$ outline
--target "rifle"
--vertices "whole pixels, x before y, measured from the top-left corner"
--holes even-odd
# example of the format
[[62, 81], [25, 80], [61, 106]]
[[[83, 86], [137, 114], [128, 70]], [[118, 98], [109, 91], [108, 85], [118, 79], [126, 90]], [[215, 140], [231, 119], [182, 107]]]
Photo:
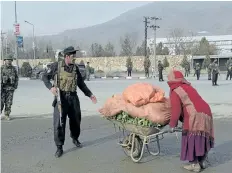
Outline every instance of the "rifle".
[[62, 105], [60, 96], [59, 81], [60, 69], [60, 65], [58, 60], [58, 71], [56, 76], [55, 79], [56, 83], [55, 81], [56, 85], [55, 85], [57, 92], [57, 97], [56, 95], [58, 109], [60, 118], [60, 126], [62, 126]]

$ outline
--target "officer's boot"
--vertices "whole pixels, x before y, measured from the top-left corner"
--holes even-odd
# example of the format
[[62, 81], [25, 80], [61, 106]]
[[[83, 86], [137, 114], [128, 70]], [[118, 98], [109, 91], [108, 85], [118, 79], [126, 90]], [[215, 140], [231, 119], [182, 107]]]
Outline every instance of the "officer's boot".
[[60, 146], [57, 146], [57, 150], [55, 154], [55, 157], [58, 158], [62, 156], [63, 152], [63, 150], [62, 145], [58, 145]]
[[5, 112], [5, 120], [9, 121], [10, 119], [9, 114], [6, 114]]
[[82, 144], [80, 143], [78, 139], [73, 139], [73, 144], [77, 146], [75, 147], [81, 148], [82, 146]]

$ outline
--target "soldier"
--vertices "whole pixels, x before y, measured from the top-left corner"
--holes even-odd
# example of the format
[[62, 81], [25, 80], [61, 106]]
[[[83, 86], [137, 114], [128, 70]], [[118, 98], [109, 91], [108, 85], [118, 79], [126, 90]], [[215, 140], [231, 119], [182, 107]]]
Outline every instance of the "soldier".
[[197, 80], [199, 80], [200, 76], [200, 72], [201, 68], [199, 63], [196, 63], [195, 70], [195, 72], [197, 76]]
[[13, 99], [14, 91], [17, 89], [18, 85], [18, 80], [19, 80], [16, 68], [12, 65], [13, 57], [13, 55], [9, 54], [8, 53], [4, 59], [5, 64], [1, 67], [1, 114], [5, 106], [4, 114], [5, 112], [5, 117], [3, 117], [4, 119], [9, 120], [10, 120], [11, 107], [13, 103]]
[[[79, 141], [80, 130], [81, 116], [80, 104], [78, 96], [76, 90], [78, 86], [83, 93], [91, 99], [94, 104], [98, 101], [96, 98], [88, 88], [85, 84], [77, 65], [73, 64], [73, 59], [75, 56], [77, 50], [73, 49], [75, 48], [71, 46], [63, 50], [64, 56], [64, 60], [51, 64], [50, 68], [45, 72], [42, 79], [45, 85], [52, 93], [55, 97], [53, 103], [54, 111], [53, 116], [54, 136], [54, 140], [57, 147], [57, 150], [54, 157], [60, 157], [63, 153], [63, 147], [65, 139], [65, 133], [66, 119], [68, 114], [69, 119], [70, 131], [70, 135], [72, 139], [74, 144], [78, 147], [83, 147]], [[61, 121], [60, 123], [60, 118], [58, 106], [57, 101], [57, 90], [55, 86], [58, 86], [60, 90], [60, 95], [62, 107], [62, 112]], [[54, 85], [52, 85], [50, 81], [52, 79], [59, 79], [54, 81]]]
[[184, 70], [185, 68], [185, 77], [188, 77], [190, 69], [190, 65], [188, 61], [185, 65]]
[[232, 78], [232, 64], [231, 62], [229, 69], [229, 75], [231, 81]]
[[128, 75], [128, 77], [131, 77], [132, 67], [133, 69], [133, 63], [130, 56], [129, 58], [128, 56], [126, 64]]
[[87, 62], [86, 69], [86, 78], [88, 82], [90, 79], [90, 69], [89, 62]]
[[212, 85], [214, 86], [218, 86], [217, 81], [218, 80], [219, 68], [217, 63], [217, 59], [216, 61], [215, 59], [212, 65]]
[[230, 68], [232, 64], [232, 59], [230, 58], [226, 63], [226, 65], [225, 63], [227, 70], [227, 74], [226, 79], [227, 81], [229, 77], [231, 72]]
[[145, 77], [149, 78], [149, 69], [151, 65], [151, 63], [149, 57], [147, 56], [144, 60], [144, 65], [145, 73]]
[[210, 62], [209, 66], [207, 68], [208, 76], [208, 80], [211, 80], [212, 66], [212, 62]]
[[164, 68], [163, 65], [159, 59], [158, 63], [158, 67], [159, 77], [159, 81], [164, 81], [163, 78], [163, 74], [162, 73]]

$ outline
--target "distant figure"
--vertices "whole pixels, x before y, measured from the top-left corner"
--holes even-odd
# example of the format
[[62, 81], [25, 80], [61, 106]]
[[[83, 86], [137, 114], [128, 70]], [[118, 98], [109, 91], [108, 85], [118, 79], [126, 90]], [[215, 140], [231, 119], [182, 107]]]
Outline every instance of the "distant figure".
[[208, 74], [208, 80], [211, 80], [212, 67], [212, 63], [211, 62], [207, 68]]
[[219, 73], [219, 68], [217, 63], [217, 59], [216, 61], [215, 59], [212, 65], [212, 85], [214, 86], [218, 86], [217, 82]]
[[163, 65], [159, 59], [158, 63], [158, 67], [159, 77], [159, 81], [164, 81], [163, 78], [163, 74], [162, 73], [164, 68]]
[[231, 69], [232, 63], [232, 59], [231, 58], [225, 63], [227, 64], [225, 64], [227, 69], [227, 73], [226, 80], [228, 80], [229, 76], [231, 81], [231, 72], [232, 74]]
[[155, 77], [155, 69], [153, 65], [152, 67], [152, 77], [156, 78]]
[[184, 67], [185, 73], [185, 77], [188, 77], [190, 70], [190, 66], [189, 62], [187, 62]]
[[89, 62], [87, 62], [86, 69], [86, 80], [89, 81], [90, 79], [90, 69]]
[[197, 76], [197, 80], [199, 80], [200, 76], [200, 72], [201, 68], [199, 63], [196, 63], [195, 70], [195, 72]]
[[144, 67], [145, 73], [145, 77], [149, 78], [149, 69], [151, 65], [151, 63], [149, 57], [147, 56], [144, 60]]

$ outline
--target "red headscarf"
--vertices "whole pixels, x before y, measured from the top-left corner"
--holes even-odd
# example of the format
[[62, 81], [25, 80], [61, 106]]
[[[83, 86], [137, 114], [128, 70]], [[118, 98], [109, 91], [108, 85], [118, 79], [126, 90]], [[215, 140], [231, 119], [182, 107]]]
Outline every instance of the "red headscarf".
[[168, 82], [167, 82], [171, 90], [172, 90], [184, 84], [190, 85], [192, 84], [188, 82], [184, 77], [182, 73], [183, 72], [181, 72], [177, 70], [172, 70], [168, 75]]

